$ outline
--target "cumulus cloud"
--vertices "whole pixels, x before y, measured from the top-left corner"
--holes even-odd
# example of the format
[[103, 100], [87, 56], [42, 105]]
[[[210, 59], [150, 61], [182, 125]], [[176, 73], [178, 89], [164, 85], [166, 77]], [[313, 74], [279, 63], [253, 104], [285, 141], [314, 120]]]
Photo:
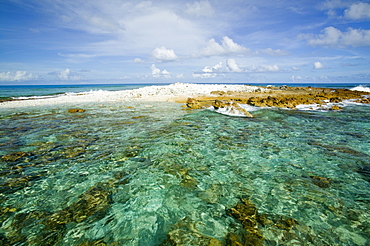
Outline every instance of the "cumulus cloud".
[[324, 29], [321, 34], [315, 35], [310, 34], [308, 35], [301, 35], [301, 38], [308, 40], [308, 44], [316, 46], [322, 45], [325, 46], [370, 46], [370, 30], [356, 29], [352, 28], [348, 28], [346, 32], [343, 32], [338, 29], [331, 26]]
[[250, 50], [236, 43], [230, 38], [226, 36], [225, 35], [222, 39], [221, 44], [219, 43], [213, 38], [209, 40], [207, 46], [201, 50], [200, 54], [203, 56], [218, 56], [241, 53], [240, 54], [249, 52]]
[[169, 72], [165, 69], [162, 71], [158, 68], [154, 65], [156, 64], [152, 64], [151, 67], [152, 73], [152, 77], [157, 78], [171, 78], [171, 76], [170, 72]]
[[221, 61], [220, 63], [219, 63], [212, 67], [208, 66], [207, 66], [201, 70], [204, 72], [207, 73], [219, 72], [223, 67], [223, 65]]
[[223, 64], [224, 63], [220, 62], [219, 63], [213, 66], [207, 66], [202, 69], [202, 72], [197, 72], [193, 73], [193, 78], [215, 78], [219, 72], [222, 72], [223, 68]]
[[28, 71], [19, 71], [13, 72], [7, 71], [9, 72], [4, 72], [0, 73], [0, 81], [16, 81], [33, 80], [38, 79], [38, 76], [35, 76], [31, 73], [26, 72]]
[[294, 74], [291, 78], [293, 82], [300, 81], [302, 81], [303, 78], [302, 77], [298, 75], [299, 76], [294, 76]]
[[231, 58], [226, 60], [226, 63], [224, 67], [222, 62], [219, 63], [214, 66], [207, 66], [203, 68], [201, 72], [197, 72], [193, 73], [193, 77], [196, 78], [214, 78], [221, 74], [223, 75], [229, 73], [263, 73], [280, 72], [281, 70], [279, 66], [275, 65], [257, 65], [259, 66], [254, 65], [248, 66], [249, 67], [239, 65], [236, 61], [235, 59]]
[[317, 61], [318, 62], [314, 62], [314, 69], [320, 69], [324, 68], [323, 64], [322, 63]]
[[185, 6], [187, 7], [185, 11], [185, 13], [186, 13], [193, 16], [199, 17], [206, 16], [204, 17], [211, 16], [215, 13], [213, 12], [215, 12], [212, 6], [209, 1], [198, 1], [200, 2], [195, 2], [191, 4], [189, 3]]
[[350, 6], [350, 8], [345, 10], [344, 15], [344, 17], [349, 19], [356, 20], [366, 19], [370, 19], [370, 4], [366, 3], [357, 3], [359, 4], [354, 4]]
[[177, 56], [174, 51], [175, 50], [169, 49], [167, 49], [167, 48], [163, 46], [164, 47], [157, 48], [152, 51], [152, 55], [156, 60], [161, 61], [172, 61], [177, 60], [178, 57]]
[[257, 70], [255, 71], [260, 72], [277, 72], [281, 69], [276, 65], [261, 65], [255, 69]]
[[227, 67], [228, 71], [233, 72], [241, 72], [243, 71], [236, 62], [236, 60], [234, 59], [228, 59], [226, 62]]
[[289, 53], [290, 52], [286, 51], [280, 49], [274, 50], [270, 48], [265, 49], [259, 51], [261, 52], [268, 55], [273, 56], [280, 56], [289, 55]]
[[79, 80], [82, 78], [78, 74], [73, 72], [68, 68], [65, 69], [65, 70], [58, 72], [53, 72], [48, 74], [52, 75], [56, 75], [60, 80]]
[[57, 74], [58, 77], [63, 80], [68, 80], [69, 76], [71, 72], [70, 69], [69, 70], [68, 68], [64, 70]]

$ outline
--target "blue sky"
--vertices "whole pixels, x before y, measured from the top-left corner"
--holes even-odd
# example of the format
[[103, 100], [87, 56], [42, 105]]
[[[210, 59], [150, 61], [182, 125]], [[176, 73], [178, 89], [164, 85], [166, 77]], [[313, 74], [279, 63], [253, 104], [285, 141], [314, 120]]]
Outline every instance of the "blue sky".
[[179, 81], [204, 83], [211, 82], [235, 83], [272, 82], [370, 82], [370, 1], [349, 1], [333, 0], [329, 1], [285, 0], [270, 1], [266, 0], [216, 0], [212, 1], [164, 0], [151, 1], [123, 0], [1, 0], [0, 4], [0, 84], [24, 84], [41, 83], [45, 84], [70, 83], [139, 83], [143, 82], [166, 83]]

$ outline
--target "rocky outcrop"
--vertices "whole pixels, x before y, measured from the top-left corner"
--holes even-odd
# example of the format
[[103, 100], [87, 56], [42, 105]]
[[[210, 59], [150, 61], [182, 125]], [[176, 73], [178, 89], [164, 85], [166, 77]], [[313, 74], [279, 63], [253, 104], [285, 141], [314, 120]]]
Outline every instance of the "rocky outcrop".
[[244, 109], [237, 103], [233, 101], [227, 101], [215, 100], [212, 104], [213, 108], [217, 111], [218, 111], [221, 109], [225, 109], [225, 111], [220, 111], [223, 112], [224, 112], [229, 115], [242, 115], [248, 117], [253, 117], [253, 115], [251, 113]]
[[81, 113], [87, 111], [85, 109], [81, 109], [78, 108], [74, 109], [69, 109], [68, 112], [71, 113]]
[[336, 105], [333, 106], [329, 109], [332, 110], [339, 110], [343, 108]]
[[366, 98], [362, 98], [355, 101], [355, 102], [359, 103], [370, 104], [370, 97]]
[[215, 111], [226, 114], [231, 115], [235, 115], [249, 117], [253, 117], [253, 115], [246, 110], [241, 107], [238, 103], [232, 100], [218, 100], [220, 99], [212, 100], [201, 100], [193, 98], [188, 98], [186, 106], [191, 109], [197, 109], [208, 108], [212, 106]]
[[198, 100], [194, 98], [189, 98], [188, 97], [187, 102], [186, 104], [188, 108], [195, 109], [201, 109], [203, 107], [202, 103]]
[[[364, 98], [363, 95], [370, 95], [369, 92], [354, 91], [346, 89], [333, 89], [323, 88], [301, 87], [289, 87], [285, 86], [280, 88], [269, 87], [269, 90], [264, 90], [251, 92], [213, 91], [210, 96], [206, 97], [188, 98], [187, 107], [194, 109], [206, 108], [212, 106], [216, 109], [231, 107], [237, 107], [236, 110], [242, 110], [236, 106], [242, 104], [246, 104], [259, 107], [271, 107], [295, 109], [299, 105], [304, 105], [313, 104], [324, 105], [328, 103], [339, 103], [344, 100], [348, 100], [350, 99], [355, 100], [360, 103], [370, 103], [370, 98]], [[331, 110], [338, 110], [342, 108], [335, 105]]]

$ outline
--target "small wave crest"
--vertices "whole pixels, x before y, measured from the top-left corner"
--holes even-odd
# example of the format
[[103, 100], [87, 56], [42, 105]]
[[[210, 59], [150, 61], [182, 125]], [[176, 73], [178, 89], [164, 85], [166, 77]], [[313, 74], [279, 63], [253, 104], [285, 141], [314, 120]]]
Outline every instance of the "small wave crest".
[[25, 96], [15, 97], [11, 97], [12, 99], [17, 100], [31, 100], [40, 99], [53, 98], [58, 97], [63, 95], [65, 94], [60, 94], [56, 95], [52, 95], [36, 96]]
[[362, 85], [358, 85], [360, 86], [357, 86], [351, 89], [351, 90], [356, 91], [370, 92], [370, 88], [366, 86]]
[[99, 89], [101, 90], [94, 90], [78, 92], [72, 92], [60, 93], [49, 95], [39, 95], [27, 96], [11, 97], [11, 99], [16, 100], [32, 100], [45, 99], [63, 97], [71, 97], [83, 95], [98, 96], [96, 97], [103, 96], [109, 94], [110, 91], [103, 90]]

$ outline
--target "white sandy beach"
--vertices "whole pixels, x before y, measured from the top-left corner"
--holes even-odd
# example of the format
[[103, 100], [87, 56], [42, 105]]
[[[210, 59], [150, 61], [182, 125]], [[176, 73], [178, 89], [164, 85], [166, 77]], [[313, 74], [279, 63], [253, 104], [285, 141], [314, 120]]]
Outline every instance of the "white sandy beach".
[[100, 90], [81, 93], [72, 93], [50, 98], [8, 101], [6, 102], [0, 103], [0, 108], [7, 108], [50, 105], [59, 104], [69, 104], [89, 102], [103, 102], [126, 101], [173, 101], [180, 98], [185, 99], [189, 97], [202, 96], [209, 96], [212, 91], [238, 91], [251, 92], [261, 90], [261, 88], [256, 86], [225, 84], [202, 84], [180, 83], [179, 82], [173, 84], [160, 86], [148, 86], [137, 89], [116, 91], [104, 91]]

